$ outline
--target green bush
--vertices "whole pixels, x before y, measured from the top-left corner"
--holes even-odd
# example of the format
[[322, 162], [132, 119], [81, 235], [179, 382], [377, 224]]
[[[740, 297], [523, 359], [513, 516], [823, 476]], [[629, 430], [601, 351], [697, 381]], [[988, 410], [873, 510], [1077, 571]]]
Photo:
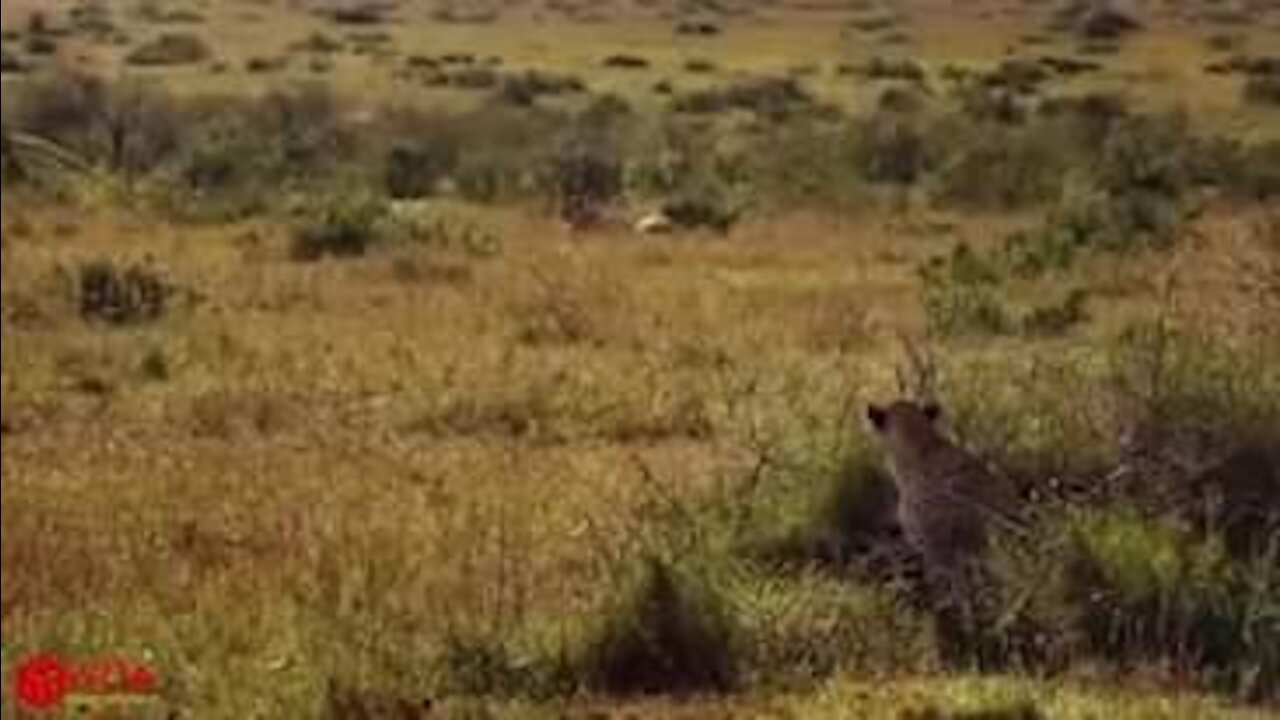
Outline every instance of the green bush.
[[59, 51], [60, 47], [59, 41], [54, 37], [47, 35], [29, 35], [25, 41], [23, 47], [27, 55], [34, 57], [47, 57], [56, 55]]
[[584, 676], [591, 689], [616, 694], [680, 694], [729, 691], [738, 686], [741, 678], [739, 655], [740, 631], [721, 588], [694, 569], [654, 557], [649, 559], [635, 584], [605, 618], [584, 656]]
[[354, 25], [359, 26], [380, 25], [388, 21], [386, 7], [383, 3], [371, 2], [345, 3], [331, 10], [331, 17], [334, 22], [341, 25]]
[[512, 650], [508, 641], [487, 635], [470, 634], [453, 631], [448, 634], [436, 663], [435, 673], [439, 691], [448, 696], [543, 700], [570, 695], [576, 688], [578, 683], [575, 670], [567, 657], [557, 657], [534, 652], [525, 658]]
[[212, 52], [207, 43], [198, 36], [182, 33], [166, 33], [151, 41], [138, 47], [126, 55], [125, 61], [131, 65], [146, 66], [171, 66], [197, 64], [204, 62], [212, 56]]
[[1039, 61], [1021, 58], [1012, 58], [1005, 60], [991, 72], [982, 77], [981, 82], [990, 87], [999, 87], [1020, 94], [1036, 94], [1044, 84], [1050, 80], [1050, 73], [1045, 64]]
[[873, 58], [861, 69], [861, 73], [870, 80], [896, 80], [914, 84], [923, 84], [927, 78], [927, 73], [922, 65], [915, 61], [908, 59], [895, 60], [877, 56]]
[[453, 171], [457, 163], [455, 148], [448, 144], [401, 144], [392, 147], [387, 153], [384, 183], [390, 197], [399, 200], [418, 199], [433, 196], [443, 182]]
[[651, 65], [650, 61], [643, 57], [626, 54], [616, 54], [606, 57], [602, 62], [603, 66], [609, 68], [633, 70], [648, 69]]
[[809, 458], [802, 464], [789, 464], [769, 489], [773, 492], [757, 500], [751, 525], [737, 542], [746, 557], [769, 569], [799, 571], [818, 569], [843, 572], [889, 544], [895, 499], [892, 481], [879, 467], [865, 447], [856, 447]]
[[1138, 20], [1119, 10], [1104, 4], [1099, 4], [1100, 6], [1084, 14], [1080, 20], [1078, 30], [1083, 39], [1090, 41], [1111, 41], [1118, 40], [1143, 29], [1143, 25]]
[[763, 129], [751, 142], [746, 154], [746, 168], [753, 196], [764, 203], [786, 211], [806, 206], [834, 212], [847, 212], [865, 207], [869, 196], [868, 184], [857, 167], [855, 138], [844, 125], [825, 122], [812, 118], [798, 118]]
[[689, 193], [667, 201], [663, 206], [663, 212], [675, 225], [687, 229], [709, 229], [722, 234], [730, 231], [739, 221], [742, 211], [740, 207], [734, 207], [723, 193], [708, 190], [705, 194], [698, 195]]
[[164, 315], [173, 292], [172, 286], [153, 268], [138, 264], [120, 265], [110, 261], [96, 261], [81, 266], [78, 275], [78, 303], [81, 317], [87, 320], [96, 320], [119, 326], [139, 324], [156, 320]]
[[425, 720], [433, 714], [433, 702], [429, 699], [412, 699], [386, 693], [355, 689], [347, 685], [330, 680], [325, 696], [324, 708], [320, 716], [321, 720], [347, 720], [353, 718], [400, 718], [404, 720]]
[[0, 180], [5, 184], [19, 182], [26, 179], [25, 170], [20, 160], [9, 129], [5, 127], [0, 129]]
[[493, 69], [484, 67], [472, 67], [468, 66], [457, 69], [447, 74], [447, 82], [450, 86], [470, 90], [484, 90], [498, 88], [502, 81], [501, 75]]
[[912, 185], [923, 179], [938, 163], [939, 150], [934, 147], [922, 121], [914, 117], [881, 111], [856, 125], [854, 159], [856, 165], [868, 181]]
[[271, 57], [255, 56], [248, 59], [245, 64], [245, 71], [251, 74], [265, 74], [281, 72], [289, 68], [289, 59], [285, 57]]
[[[1202, 465], [1224, 450], [1243, 446], [1280, 447], [1280, 375], [1264, 350], [1247, 353], [1236, 349], [1206, 333], [1175, 329], [1164, 323], [1142, 323], [1125, 330], [1110, 354], [1112, 391], [1120, 397], [1129, 414], [1125, 418], [1134, 442], [1141, 444], [1145, 453], [1159, 457], [1171, 454], [1193, 468]], [[1145, 479], [1151, 493], [1160, 495], [1159, 477]]]
[[345, 50], [345, 43], [322, 32], [314, 32], [305, 39], [294, 44], [291, 48], [296, 51], [316, 54], [329, 55], [339, 53]]
[[1272, 140], [1243, 148], [1240, 153], [1238, 162], [1229, 182], [1230, 189], [1242, 197], [1253, 200], [1266, 201], [1280, 196], [1280, 141]]
[[734, 592], [741, 615], [744, 675], [754, 688], [808, 690], [839, 674], [873, 675], [915, 673], [930, 667], [933, 655], [926, 619], [891, 587], [877, 587], [871, 584], [856, 585], [838, 577], [803, 574], [785, 578], [749, 572], [736, 584]]
[[533, 70], [521, 73], [508, 75], [501, 80], [499, 96], [502, 100], [518, 106], [529, 106], [542, 97], [554, 97], [585, 92], [586, 87], [582, 80], [571, 75], [556, 74]]
[[588, 144], [570, 143], [552, 159], [550, 171], [555, 189], [556, 202], [561, 218], [576, 227], [592, 224], [602, 217], [604, 208], [619, 198], [624, 190], [624, 167], [612, 148], [600, 145], [592, 146]]
[[943, 202], [966, 207], [1007, 210], [1049, 202], [1060, 196], [1071, 159], [1071, 140], [1055, 132], [1055, 127], [1048, 123], [1041, 123], [1029, 128], [1010, 128], [995, 124], [982, 124], [969, 133], [955, 132], [949, 156], [938, 169], [933, 194]]
[[0, 53], [0, 74], [20, 74], [26, 71], [26, 66], [18, 56], [11, 52], [8, 48], [4, 48]]
[[1077, 289], [1070, 292], [1065, 299], [1058, 303], [1032, 308], [1021, 321], [1023, 334], [1032, 337], [1058, 337], [1066, 335], [1073, 329], [1089, 320], [1089, 314], [1087, 309], [1088, 293], [1082, 290]]
[[1280, 106], [1280, 72], [1270, 74], [1259, 74], [1250, 76], [1246, 81], [1244, 87], [1244, 96], [1247, 102], [1267, 106]]
[[1006, 242], [1005, 255], [1009, 268], [1020, 277], [1033, 278], [1070, 269], [1083, 258], [1102, 253], [1130, 253], [1170, 248], [1176, 241], [1186, 215], [1180, 204], [1157, 193], [1131, 191], [1120, 195], [1093, 193], [1069, 196], [1053, 209], [1038, 229], [1013, 233]]
[[323, 204], [318, 217], [303, 224], [295, 230], [291, 247], [291, 256], [296, 260], [304, 262], [316, 261], [326, 257], [339, 258], [351, 258], [364, 256], [372, 247], [388, 238], [388, 209], [381, 201], [365, 198], [336, 200]]
[[766, 77], [741, 81], [727, 86], [692, 92], [678, 97], [672, 102], [672, 110], [678, 113], [695, 114], [712, 114], [736, 110], [754, 113], [758, 118], [779, 121], [803, 111], [811, 111], [818, 106], [817, 101], [794, 78], [776, 78]]
[[923, 266], [920, 271], [924, 286], [925, 312], [932, 330], [944, 336], [983, 335], [999, 335], [1009, 333], [1014, 327], [1014, 322], [1000, 295], [1004, 274], [999, 266], [962, 243], [946, 258], [935, 258]]
[[1081, 611], [1077, 619], [1090, 652], [1111, 660], [1165, 660], [1198, 672], [1206, 683], [1256, 698], [1274, 695], [1280, 682], [1280, 589], [1274, 569], [1258, 571], [1229, 564], [1217, 543], [1197, 544], [1187, 541], [1170, 528], [1123, 513], [1087, 514], [1074, 522], [1073, 546], [1068, 562], [1070, 600]]

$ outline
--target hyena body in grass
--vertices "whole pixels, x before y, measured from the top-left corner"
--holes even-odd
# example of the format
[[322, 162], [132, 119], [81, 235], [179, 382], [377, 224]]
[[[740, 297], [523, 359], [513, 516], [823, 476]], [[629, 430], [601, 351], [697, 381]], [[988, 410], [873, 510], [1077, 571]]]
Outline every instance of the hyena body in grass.
[[949, 440], [940, 429], [941, 409], [935, 405], [901, 401], [885, 407], [871, 406], [867, 416], [885, 448], [898, 495], [897, 516], [905, 538], [923, 561], [926, 587], [935, 615], [939, 644], [945, 661], [953, 665], [989, 665], [998, 662], [987, 648], [991, 609], [983, 599], [987, 589], [985, 560], [993, 531], [1020, 526], [1017, 504], [1011, 491], [972, 455]]

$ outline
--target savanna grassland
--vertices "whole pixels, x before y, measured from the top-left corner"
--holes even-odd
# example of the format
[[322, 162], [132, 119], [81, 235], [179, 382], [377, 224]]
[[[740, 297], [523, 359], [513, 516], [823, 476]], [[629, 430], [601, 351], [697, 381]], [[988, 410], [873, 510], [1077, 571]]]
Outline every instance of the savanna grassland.
[[[19, 662], [44, 651], [83, 661], [121, 655], [158, 673], [157, 696], [70, 699], [65, 717], [252, 718], [802, 718], [1134, 720], [1273, 717], [1280, 692], [1280, 42], [1277, 2], [944, 2], [937, 0], [650, 2], [203, 2], [3, 0], [2, 456], [0, 561], [5, 717], [25, 717], [11, 679]], [[1018, 489], [1028, 528], [993, 545], [982, 667], [944, 663], [913, 562], [892, 522], [892, 484], [864, 418], [865, 407], [909, 393], [941, 400], [949, 432]], [[659, 210], [663, 233], [640, 234], [633, 222]]]

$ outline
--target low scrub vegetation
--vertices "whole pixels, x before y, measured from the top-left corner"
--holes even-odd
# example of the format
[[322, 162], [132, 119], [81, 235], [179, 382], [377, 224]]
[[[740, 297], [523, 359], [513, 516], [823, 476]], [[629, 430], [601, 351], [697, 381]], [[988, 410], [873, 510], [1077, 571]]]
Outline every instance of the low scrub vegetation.
[[145, 265], [131, 264], [121, 266], [107, 260], [84, 264], [79, 270], [77, 279], [80, 314], [84, 319], [101, 321], [113, 325], [129, 325], [154, 321], [164, 316], [174, 289], [158, 271]]
[[26, 66], [18, 56], [11, 52], [8, 48], [4, 48], [0, 53], [0, 74], [15, 74], [25, 72]]
[[130, 64], [141, 66], [166, 66], [199, 64], [212, 58], [212, 51], [203, 39], [195, 35], [175, 33], [162, 35], [130, 52], [125, 60]]
[[[1030, 102], [1019, 101], [1026, 78], [1042, 78], [1014, 63], [961, 83], [955, 103], [901, 86], [886, 90], [878, 111], [851, 118], [817, 100], [796, 78], [761, 78], [676, 95], [661, 122], [632, 113], [624, 101], [592, 93], [573, 76], [532, 71], [504, 73], [472, 59], [468, 64], [441, 58], [424, 69], [451, 85], [491, 91], [495, 101], [449, 116], [393, 107], [358, 114], [324, 89], [306, 86], [267, 94], [262, 100], [174, 99], [153, 84], [134, 80], [111, 82], [84, 75], [56, 74], [24, 87], [12, 113], [14, 130], [35, 134], [129, 179], [148, 175], [169, 184], [175, 207], [202, 205], [216, 213], [252, 211], [257, 188], [294, 183], [310, 187], [327, 181], [400, 200], [454, 194], [482, 203], [540, 199], [563, 209], [566, 189], [543, 151], [526, 139], [575, 132], [595, 135], [592, 152], [614, 164], [619, 185], [591, 201], [598, 211], [634, 196], [655, 198], [688, 225], [727, 229], [745, 208], [812, 206], [830, 209], [861, 207], [877, 186], [921, 192], [937, 207], [990, 210], [1058, 207], [1046, 229], [1017, 244], [1032, 255], [1061, 259], [1080, 246], [1108, 248], [1165, 244], [1181, 220], [1177, 207], [1184, 197], [1212, 189], [1240, 199], [1264, 199], [1274, 193], [1272, 144], [1243, 145], [1195, 133], [1182, 116], [1135, 114], [1120, 97], [1097, 95]], [[654, 166], [654, 150], [678, 151], [671, 141], [710, 123], [734, 122], [739, 112], [757, 123], [751, 132], [712, 143], [725, 147], [693, 163]], [[560, 97], [579, 97], [578, 109], [565, 108]]]

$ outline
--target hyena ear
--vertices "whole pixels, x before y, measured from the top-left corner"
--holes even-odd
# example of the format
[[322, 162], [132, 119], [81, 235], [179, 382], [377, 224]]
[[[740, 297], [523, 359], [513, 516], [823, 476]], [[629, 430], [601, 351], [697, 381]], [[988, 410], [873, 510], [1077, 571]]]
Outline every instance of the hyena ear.
[[874, 428], [878, 431], [883, 432], [888, 429], [889, 417], [887, 410], [875, 404], [868, 406], [867, 415], [868, 419]]
[[937, 422], [943, 416], [943, 410], [939, 404], [933, 402], [924, 405], [923, 410], [926, 418], [931, 422]]

